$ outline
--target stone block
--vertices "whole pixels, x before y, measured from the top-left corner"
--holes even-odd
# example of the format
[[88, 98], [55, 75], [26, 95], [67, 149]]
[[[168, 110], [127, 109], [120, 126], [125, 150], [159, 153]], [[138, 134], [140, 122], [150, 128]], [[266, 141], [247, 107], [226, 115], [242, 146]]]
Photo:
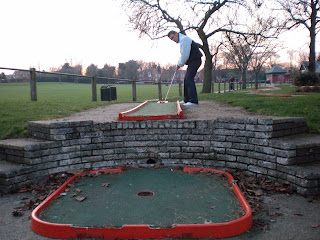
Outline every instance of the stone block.
[[251, 152], [248, 152], [248, 157], [256, 159], [263, 160], [271, 162], [276, 162], [276, 156], [269, 155], [261, 153], [253, 152], [249, 151]]
[[81, 151], [96, 150], [102, 149], [102, 146], [104, 146], [100, 143], [96, 143], [98, 144], [90, 144], [84, 145], [80, 145], [80, 149]]
[[233, 135], [240, 136], [235, 133], [242, 132], [240, 131], [230, 130], [226, 129], [215, 129], [214, 131], [213, 129], [213, 134], [219, 135], [230, 136], [235, 136]]
[[246, 157], [241, 156], [237, 156], [237, 162], [246, 163], [244, 164], [252, 165], [256, 165], [258, 164], [258, 160]]
[[287, 178], [287, 174], [280, 171], [275, 170], [271, 169], [268, 169], [268, 176], [271, 176], [276, 178], [277, 179], [281, 179], [286, 180]]
[[183, 140], [198, 141], [202, 141], [204, 140], [204, 136], [202, 135], [182, 135], [181, 138]]
[[243, 150], [233, 149], [226, 149], [226, 154], [237, 156], [242, 156], [246, 157], [247, 155], [247, 151]]
[[63, 166], [76, 164], [81, 163], [81, 158], [75, 158], [71, 159], [63, 160], [59, 161], [59, 166]]
[[260, 139], [258, 138], [263, 139], [269, 139], [273, 137], [274, 137], [273, 132], [254, 132], [254, 137]]
[[276, 169], [276, 163], [269, 162], [267, 161], [259, 160], [257, 165], [261, 167], [267, 168], [270, 169]]
[[224, 154], [216, 154], [216, 158], [217, 160], [230, 161], [235, 161], [237, 160], [236, 156]]
[[166, 133], [170, 135], [174, 134], [189, 135], [193, 132], [194, 129], [168, 129], [168, 133]]
[[104, 156], [100, 156], [102, 155], [98, 156], [92, 156], [82, 157], [81, 159], [81, 163], [89, 163], [93, 162], [102, 161], [104, 160]]
[[221, 148], [215, 147], [211, 149], [213, 150], [212, 151], [216, 153], [223, 154], [227, 153], [226, 152], [226, 148]]
[[270, 155], [274, 155], [275, 153], [275, 149], [273, 148], [261, 146], [255, 146], [254, 150], [257, 152], [262, 153], [264, 153]]
[[171, 152], [170, 155], [171, 158], [176, 159], [188, 159], [193, 158], [193, 153], [189, 153], [175, 152]]
[[[181, 134], [173, 134], [171, 135], [160, 135], [158, 136], [158, 140], [162, 140], [175, 141], [180, 141], [181, 139]], [[156, 136], [155, 134], [154, 136]]]
[[290, 165], [292, 160], [293, 159], [288, 158], [278, 157], [276, 157], [276, 162], [279, 164], [286, 165]]
[[296, 150], [285, 150], [275, 149], [275, 155], [279, 157], [288, 158], [297, 156], [296, 155]]
[[297, 186], [296, 191], [300, 194], [306, 196], [316, 196], [320, 195], [320, 187], [316, 188], [308, 188]]
[[207, 160], [214, 160], [215, 158], [215, 154], [211, 153], [194, 153], [194, 158], [198, 159]]
[[254, 173], [264, 174], [264, 175], [268, 173], [268, 170], [262, 167], [251, 165], [249, 165], [248, 168], [248, 170]]
[[240, 143], [247, 143], [247, 138], [245, 137], [229, 136], [227, 136], [226, 139], [227, 142]]
[[201, 147], [199, 146], [204, 147], [208, 147], [210, 146], [210, 142], [208, 141], [189, 141], [189, 146], [192, 147], [198, 147], [196, 146]]
[[237, 169], [247, 170], [248, 169], [248, 165], [246, 164], [235, 162], [226, 162], [226, 167]]
[[230, 148], [232, 147], [232, 143], [230, 142], [212, 142], [211, 145], [211, 147], [220, 148]]
[[288, 174], [287, 176], [287, 180], [299, 186], [304, 187], [312, 188], [313, 187], [320, 187], [320, 180], [318, 179], [311, 179], [313, 180], [308, 179], [304, 179], [291, 175]]
[[104, 149], [100, 150], [93, 150], [92, 153], [93, 156], [98, 155], [99, 155], [114, 154], [115, 152], [115, 150], [113, 149]]
[[165, 153], [161, 152], [158, 153], [158, 158], [161, 159], [168, 159], [170, 157], [170, 153], [166, 152]]
[[95, 138], [97, 137], [92, 138], [92, 143], [96, 144], [97, 143], [107, 143], [114, 142], [114, 137], [108, 136], [110, 137], [101, 137]]
[[232, 149], [237, 149], [249, 151], [247, 150], [253, 150], [254, 148], [255, 147], [249, 144], [242, 143], [238, 143], [232, 142]]
[[237, 131], [236, 131], [234, 135], [236, 136], [243, 137], [251, 137], [251, 138], [255, 137], [255, 132], [249, 131], [243, 131], [239, 130]]
[[180, 151], [185, 152], [198, 153], [200, 153], [198, 152], [203, 153], [203, 147], [182, 147], [182, 150]]

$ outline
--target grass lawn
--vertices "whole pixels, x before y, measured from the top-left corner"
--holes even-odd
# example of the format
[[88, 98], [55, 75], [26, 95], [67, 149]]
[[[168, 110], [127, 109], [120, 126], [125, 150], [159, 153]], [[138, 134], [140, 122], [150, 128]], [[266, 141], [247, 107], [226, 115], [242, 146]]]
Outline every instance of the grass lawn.
[[[27, 122], [34, 120], [42, 120], [64, 116], [76, 112], [95, 107], [113, 103], [116, 102], [100, 102], [100, 85], [97, 86], [98, 92], [98, 102], [91, 102], [91, 84], [57, 83], [37, 83], [38, 102], [31, 102], [30, 97], [30, 88], [28, 83], [0, 84], [0, 139], [2, 139], [27, 136]], [[248, 111], [269, 115], [307, 117], [308, 125], [312, 131], [320, 132], [320, 93], [299, 93], [302, 97], [287, 98], [264, 96], [253, 94], [249, 94], [242, 90], [229, 93], [217, 94], [199, 94], [199, 100], [213, 100], [228, 103], [234, 106], [242, 106]], [[137, 85], [137, 98], [138, 102], [158, 98], [158, 85]], [[117, 103], [128, 102], [132, 102], [132, 89], [130, 84], [119, 84], [117, 87]], [[169, 96], [171, 101], [178, 99], [178, 86], [172, 86]], [[294, 93], [294, 88], [287, 86], [281, 86], [281, 90], [276, 93], [289, 94]], [[162, 95], [164, 99], [169, 86], [162, 86]], [[197, 86], [198, 93], [201, 89], [201, 86]], [[214, 90], [218, 90], [217, 84]], [[223, 84], [220, 91], [223, 92]]]
[[200, 94], [200, 100], [212, 100], [227, 103], [233, 106], [240, 106], [249, 112], [255, 112], [263, 115], [276, 116], [301, 117], [305, 117], [310, 131], [320, 133], [320, 93], [296, 93], [295, 88], [287, 85], [281, 85], [279, 91], [268, 91], [262, 93], [269, 93], [293, 95], [298, 95], [300, 96], [292, 97], [266, 96], [257, 94], [249, 94], [244, 90], [232, 92], [231, 93], [227, 92], [223, 94]]

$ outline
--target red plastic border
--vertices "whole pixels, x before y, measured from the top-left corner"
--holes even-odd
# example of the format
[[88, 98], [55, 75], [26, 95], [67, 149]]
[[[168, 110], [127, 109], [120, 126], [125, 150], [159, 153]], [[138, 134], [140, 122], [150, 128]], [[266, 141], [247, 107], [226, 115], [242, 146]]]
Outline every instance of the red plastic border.
[[[113, 228], [109, 226], [102, 228], [78, 227], [71, 224], [61, 224], [51, 223], [43, 221], [38, 217], [41, 211], [46, 207], [57, 197], [62, 193], [69, 183], [70, 183], [77, 177], [82, 175], [83, 173], [74, 176], [67, 181], [45, 200], [32, 212], [31, 219], [31, 227], [34, 232], [38, 234], [46, 237], [62, 239], [98, 238], [101, 239], [148, 239], [177, 238], [223, 238], [235, 236], [245, 232], [251, 228], [252, 224], [252, 210], [236, 184], [233, 178], [229, 173], [222, 171], [209, 168], [194, 168], [184, 167], [184, 172], [189, 172], [210, 171], [225, 174], [243, 208], [245, 215], [239, 219], [223, 223], [197, 224], [178, 224], [171, 227], [173, 228], [157, 228], [147, 225], [125, 225], [120, 228]], [[110, 169], [91, 171], [90, 173], [101, 172], [99, 171], [110, 172], [121, 172], [122, 168]]]
[[[128, 116], [128, 114], [129, 114], [136, 111], [141, 108], [149, 102], [147, 101], [146, 101], [132, 109], [129, 110], [124, 112], [119, 113], [118, 121], [136, 121], [151, 120], [155, 120], [174, 119], [183, 119], [184, 117], [183, 112], [179, 103], [179, 101], [177, 101], [177, 114], [171, 115], [158, 115], [140, 116]], [[166, 103], [161, 103], [164, 104]]]

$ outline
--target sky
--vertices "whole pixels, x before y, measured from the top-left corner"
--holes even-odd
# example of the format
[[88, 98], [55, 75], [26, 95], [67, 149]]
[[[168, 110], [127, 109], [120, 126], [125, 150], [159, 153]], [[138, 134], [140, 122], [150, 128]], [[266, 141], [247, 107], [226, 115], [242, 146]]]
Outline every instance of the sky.
[[[119, 62], [125, 62], [131, 59], [157, 62], [163, 65], [176, 63], [180, 55], [178, 45], [167, 38], [152, 41], [146, 37], [139, 39], [138, 33], [130, 29], [127, 16], [121, 6], [121, 1], [109, 0], [7, 0], [0, 0], [0, 6], [1, 12], [0, 16], [1, 26], [0, 53], [0, 67], [27, 69], [34, 67], [38, 70], [48, 71], [51, 67], [58, 67], [67, 62], [74, 64], [81, 64], [85, 67], [92, 63], [101, 68], [107, 63], [117, 67]], [[294, 31], [280, 37], [288, 49], [307, 49], [308, 31]], [[280, 54], [285, 55], [286, 49]]]

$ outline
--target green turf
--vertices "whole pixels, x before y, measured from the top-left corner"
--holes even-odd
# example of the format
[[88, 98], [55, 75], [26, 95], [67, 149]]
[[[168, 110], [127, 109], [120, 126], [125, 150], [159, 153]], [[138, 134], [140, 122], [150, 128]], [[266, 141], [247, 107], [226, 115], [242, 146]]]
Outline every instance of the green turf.
[[148, 103], [136, 111], [129, 114], [126, 116], [149, 116], [168, 115], [177, 115], [177, 103], [175, 102], [162, 103], [152, 102], [148, 102]]
[[[233, 192], [229, 189], [229, 185], [226, 178], [222, 176], [214, 174], [207, 175], [203, 173], [195, 174], [188, 174], [181, 171], [168, 169], [131, 169], [123, 173], [108, 175], [103, 174], [96, 177], [88, 177], [80, 179], [75, 185], [66, 192], [66, 195], [55, 200], [46, 208], [40, 213], [40, 219], [48, 222], [64, 224], [72, 224], [82, 226], [92, 226], [96, 227], [110, 225], [119, 227], [125, 224], [145, 224], [163, 227], [171, 226], [174, 224], [200, 224], [212, 222], [216, 223], [225, 222], [237, 219], [244, 214], [242, 209]], [[75, 191], [80, 191], [79, 196], [87, 197], [84, 201], [80, 202], [76, 200], [76, 196], [71, 197]], [[155, 194], [152, 196], [137, 196], [140, 191], [150, 191]], [[107, 183], [109, 187], [104, 186]]]

